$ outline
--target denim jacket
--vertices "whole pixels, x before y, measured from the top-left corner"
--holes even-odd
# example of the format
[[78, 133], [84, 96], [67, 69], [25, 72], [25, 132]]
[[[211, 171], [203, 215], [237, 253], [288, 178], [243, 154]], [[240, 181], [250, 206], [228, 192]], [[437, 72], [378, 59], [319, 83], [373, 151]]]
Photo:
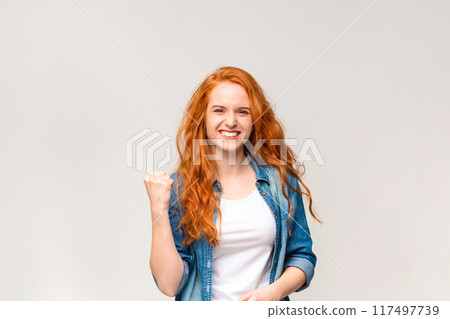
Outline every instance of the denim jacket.
[[[260, 165], [244, 146], [245, 153], [256, 173], [256, 181], [255, 185], [272, 212], [276, 225], [276, 236], [270, 274], [270, 283], [276, 281], [288, 266], [294, 266], [299, 268], [306, 274], [306, 282], [296, 292], [306, 289], [312, 280], [317, 259], [312, 250], [312, 241], [305, 214], [303, 202], [301, 195], [285, 186], [288, 195], [294, 207], [290, 217], [289, 226], [292, 236], [289, 236], [287, 226], [287, 218], [289, 211], [289, 204], [283, 195], [281, 189], [281, 181], [277, 170], [269, 165]], [[198, 240], [182, 248], [184, 233], [177, 230], [183, 209], [180, 204], [177, 195], [176, 186], [176, 172], [170, 176], [174, 181], [171, 193], [169, 212], [170, 222], [176, 248], [184, 264], [184, 272], [179, 286], [175, 296], [175, 301], [199, 300], [210, 301], [212, 293], [213, 253], [213, 248], [204, 236]], [[222, 190], [220, 182], [216, 178], [213, 187], [220, 200]], [[288, 173], [288, 182], [294, 188], [299, 189], [298, 180]], [[217, 208], [214, 214], [213, 221], [215, 222], [218, 214]], [[290, 301], [288, 295], [282, 301]], [[156, 279], [152, 276], [157, 286]]]

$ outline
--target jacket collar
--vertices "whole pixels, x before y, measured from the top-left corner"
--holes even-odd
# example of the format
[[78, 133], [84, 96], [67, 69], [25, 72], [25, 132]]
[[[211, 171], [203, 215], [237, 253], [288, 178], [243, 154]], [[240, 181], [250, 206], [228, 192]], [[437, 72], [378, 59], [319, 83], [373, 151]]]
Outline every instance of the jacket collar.
[[264, 181], [270, 184], [269, 179], [266, 173], [266, 170], [268, 166], [264, 162], [264, 164], [257, 160], [257, 159], [261, 155], [257, 154], [256, 155], [257, 158], [254, 157], [250, 151], [249, 152], [245, 146], [244, 147], [244, 154], [246, 155], [255, 171], [256, 175], [256, 181]]
[[[256, 175], [256, 180], [257, 182], [262, 181], [264, 181], [270, 185], [269, 179], [267, 174], [265, 170], [268, 169], [268, 165], [264, 163], [259, 161], [252, 155], [250, 151], [249, 152], [245, 146], [244, 147], [244, 154], [248, 159], [250, 163], [255, 171]], [[218, 179], [216, 178], [213, 184], [214, 187], [218, 182]], [[259, 157], [259, 154], [256, 154], [257, 157]]]

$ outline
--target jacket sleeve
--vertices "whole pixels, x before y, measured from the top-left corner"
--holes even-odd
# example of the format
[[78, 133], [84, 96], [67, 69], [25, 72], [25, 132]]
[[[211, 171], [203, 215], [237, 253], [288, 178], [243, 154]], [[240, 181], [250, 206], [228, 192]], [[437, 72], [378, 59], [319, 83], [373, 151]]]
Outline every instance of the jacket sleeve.
[[[293, 207], [289, 221], [289, 227], [292, 237], [288, 234], [286, 250], [286, 256], [283, 270], [290, 266], [294, 266], [301, 269], [306, 274], [306, 282], [294, 292], [298, 292], [309, 287], [311, 281], [314, 275], [314, 271], [317, 259], [316, 255], [312, 252], [312, 240], [306, 218], [302, 195], [288, 188], [289, 197], [292, 203]], [[290, 185], [295, 189], [300, 190], [299, 184], [297, 179], [289, 174], [288, 175], [288, 180]]]
[[[181, 196], [182, 192], [177, 193], [176, 186], [177, 188], [177, 182], [175, 179], [175, 173], [170, 176], [174, 181], [173, 185], [171, 189], [171, 194], [170, 205], [168, 211], [170, 223], [175, 245], [178, 252], [183, 262], [184, 269], [183, 270], [183, 275], [179, 286], [175, 294], [178, 295], [182, 290], [186, 284], [188, 280], [190, 272], [194, 269], [194, 253], [190, 244], [182, 248], [182, 244], [184, 237], [184, 233], [182, 229], [178, 230], [178, 226], [181, 219], [182, 210], [180, 202], [178, 196]], [[152, 275], [155, 282], [159, 290], [159, 287], [154, 276]]]

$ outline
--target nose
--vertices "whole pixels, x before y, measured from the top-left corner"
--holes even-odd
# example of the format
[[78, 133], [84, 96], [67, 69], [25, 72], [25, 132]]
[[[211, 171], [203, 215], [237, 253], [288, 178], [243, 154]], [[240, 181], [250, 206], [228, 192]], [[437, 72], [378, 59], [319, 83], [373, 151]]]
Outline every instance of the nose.
[[232, 127], [236, 126], [237, 122], [237, 118], [235, 113], [234, 115], [234, 112], [230, 112], [227, 117], [225, 121], [225, 124], [230, 127]]

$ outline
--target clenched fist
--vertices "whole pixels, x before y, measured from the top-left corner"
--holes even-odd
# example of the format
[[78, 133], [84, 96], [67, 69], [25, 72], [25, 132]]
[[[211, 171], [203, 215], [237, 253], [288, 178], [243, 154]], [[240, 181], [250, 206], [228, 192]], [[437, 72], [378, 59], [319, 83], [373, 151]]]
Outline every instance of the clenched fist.
[[155, 171], [153, 175], [145, 175], [144, 181], [150, 201], [151, 206], [152, 216], [155, 213], [160, 214], [167, 210], [170, 204], [171, 188], [173, 184], [173, 180], [165, 172], [161, 171]]

